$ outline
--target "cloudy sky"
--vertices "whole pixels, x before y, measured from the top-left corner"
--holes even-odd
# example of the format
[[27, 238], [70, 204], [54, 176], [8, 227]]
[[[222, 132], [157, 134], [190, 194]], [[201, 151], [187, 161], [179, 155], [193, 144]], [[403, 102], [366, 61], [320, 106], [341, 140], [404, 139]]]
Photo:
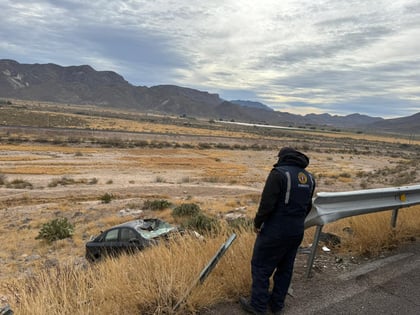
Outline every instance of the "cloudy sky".
[[111, 70], [120, 74], [133, 85], [151, 86], [162, 84], [173, 84], [215, 93], [228, 100], [237, 99], [259, 101], [277, 110], [300, 114], [325, 113], [343, 115], [358, 113], [387, 118], [407, 116], [420, 112], [420, 0], [172, 0], [0, 0], [0, 59], [12, 59], [22, 63], [54, 63], [64, 66], [88, 64], [97, 70]]

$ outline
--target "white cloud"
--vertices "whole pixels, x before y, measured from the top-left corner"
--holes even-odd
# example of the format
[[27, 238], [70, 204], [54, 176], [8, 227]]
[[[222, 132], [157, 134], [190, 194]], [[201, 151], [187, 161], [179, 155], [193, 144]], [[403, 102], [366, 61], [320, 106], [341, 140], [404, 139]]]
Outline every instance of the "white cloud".
[[[187, 0], [145, 0], [107, 1], [64, 0], [12, 1], [5, 0], [0, 3], [1, 37], [6, 39], [0, 45], [0, 56], [22, 62], [52, 62], [63, 65], [91, 64], [95, 69], [117, 71], [132, 83], [140, 85], [175, 84], [228, 95], [232, 98], [254, 95], [255, 99], [277, 108], [294, 108], [299, 107], [299, 111], [350, 113], [362, 109], [364, 113], [375, 115], [398, 115], [394, 102], [398, 103], [401, 113], [420, 111], [419, 97], [420, 33], [420, 4], [418, 0], [381, 0], [375, 1], [353, 0], [342, 1], [326, 0], [219, 0], [209, 1]], [[386, 105], [371, 100], [383, 100]]]

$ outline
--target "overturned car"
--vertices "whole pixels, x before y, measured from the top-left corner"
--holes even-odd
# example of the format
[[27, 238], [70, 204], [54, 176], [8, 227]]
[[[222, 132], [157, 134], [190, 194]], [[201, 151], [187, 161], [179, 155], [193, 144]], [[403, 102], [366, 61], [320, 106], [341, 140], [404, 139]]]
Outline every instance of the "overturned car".
[[158, 240], [163, 238], [167, 238], [170, 234], [178, 231], [177, 227], [159, 219], [148, 219], [140, 220], [136, 220], [130, 221], [114, 226], [87, 242], [85, 246], [86, 250], [86, 259], [92, 262], [97, 261], [107, 256], [117, 256], [124, 253], [133, 253], [155, 244], [157, 244]]

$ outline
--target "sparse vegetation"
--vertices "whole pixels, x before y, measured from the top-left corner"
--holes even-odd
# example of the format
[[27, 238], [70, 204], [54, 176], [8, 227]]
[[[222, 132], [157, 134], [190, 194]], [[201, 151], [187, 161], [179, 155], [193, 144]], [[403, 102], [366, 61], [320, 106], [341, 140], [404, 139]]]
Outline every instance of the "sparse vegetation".
[[12, 102], [8, 100], [0, 99], [0, 105], [12, 105]]
[[74, 232], [74, 226], [65, 218], [58, 218], [50, 221], [50, 222], [43, 224], [36, 239], [41, 239], [51, 243], [55, 241], [67, 238], [72, 236]]
[[56, 179], [51, 180], [48, 184], [48, 187], [56, 187], [60, 185], [63, 186], [73, 185], [82, 184], [87, 184], [91, 185], [99, 183], [97, 178], [92, 178], [88, 180], [86, 179], [82, 179], [76, 180], [70, 177], [64, 176], [62, 178]]
[[7, 187], [5, 188], [22, 189], [32, 189], [33, 187], [33, 185], [29, 182], [25, 180], [21, 179], [15, 179], [9, 182], [6, 182], [5, 186]]
[[173, 209], [172, 213], [174, 217], [191, 217], [199, 215], [201, 213], [201, 209], [200, 208], [197, 204], [191, 203], [186, 203], [178, 206]]
[[172, 205], [173, 204], [168, 201], [163, 199], [160, 199], [156, 200], [146, 200], [144, 203], [144, 207], [145, 209], [156, 210], [162, 210], [171, 207]]
[[109, 193], [107, 193], [103, 194], [100, 198], [101, 202], [106, 204], [112, 202], [110, 201], [115, 198], [114, 197], [113, 195]]
[[253, 219], [246, 217], [240, 217], [235, 219], [229, 220], [227, 222], [229, 227], [236, 231], [244, 229], [249, 231], [253, 231], [254, 225]]
[[166, 182], [164, 178], [161, 176], [157, 176], [155, 180], [157, 183], [162, 183]]
[[191, 182], [191, 178], [187, 176], [183, 177], [182, 176], [182, 180], [181, 178], [180, 183], [187, 183]]
[[99, 180], [96, 178], [91, 178], [88, 182], [88, 184], [92, 185], [97, 184]]
[[215, 233], [220, 230], [220, 224], [218, 220], [202, 213], [198, 213], [189, 217], [182, 223], [182, 227], [186, 229], [193, 230], [197, 231], [198, 233], [207, 235], [210, 233]]
[[347, 172], [342, 172], [344, 173], [340, 173], [339, 176], [340, 177], [347, 178], [351, 178], [351, 174]]
[[7, 176], [3, 174], [0, 173], [0, 186], [5, 185], [7, 182]]
[[213, 177], [209, 177], [203, 178], [204, 183], [205, 182], [214, 183], [223, 182], [224, 180], [223, 178], [214, 176]]

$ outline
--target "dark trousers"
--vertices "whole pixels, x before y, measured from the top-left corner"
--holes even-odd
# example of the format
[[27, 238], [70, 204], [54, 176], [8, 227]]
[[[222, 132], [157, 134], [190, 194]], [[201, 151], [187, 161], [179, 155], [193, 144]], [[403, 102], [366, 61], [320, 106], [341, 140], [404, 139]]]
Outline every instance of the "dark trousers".
[[[256, 311], [265, 313], [269, 304], [273, 312], [279, 311], [283, 308], [286, 295], [292, 278], [294, 262], [298, 248], [303, 238], [303, 235], [299, 236], [288, 237], [283, 239], [273, 239], [266, 235], [259, 234], [254, 245], [253, 256], [251, 262], [252, 282], [251, 305]], [[269, 280], [274, 271], [273, 280], [274, 284], [271, 295], [269, 291]]]

